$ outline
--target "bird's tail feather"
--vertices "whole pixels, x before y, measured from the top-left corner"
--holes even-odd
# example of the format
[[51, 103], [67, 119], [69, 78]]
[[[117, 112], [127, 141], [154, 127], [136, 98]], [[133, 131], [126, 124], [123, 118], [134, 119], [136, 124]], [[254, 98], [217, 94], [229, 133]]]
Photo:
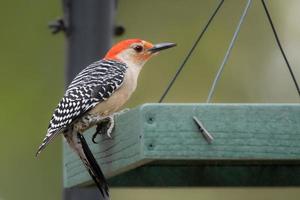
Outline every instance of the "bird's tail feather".
[[82, 160], [90, 175], [94, 181], [99, 190], [103, 197], [103, 200], [108, 200], [110, 199], [109, 194], [109, 187], [104, 175], [101, 169], [89, 148], [85, 139], [82, 134], [73, 132], [70, 135], [70, 131], [69, 133], [64, 134], [66, 139], [70, 146], [79, 156], [81, 160]]
[[37, 158], [38, 156], [46, 147], [52, 140], [53, 142], [53, 139], [61, 133], [61, 129], [58, 130], [54, 132], [48, 132], [43, 140], [41, 145], [39, 147], [35, 155]]
[[105, 198], [109, 199], [109, 187], [105, 177], [101, 169], [93, 155], [88, 146], [85, 139], [82, 134], [78, 133], [77, 135], [80, 140], [82, 145], [83, 151], [90, 165], [88, 170], [90, 174], [97, 186], [104, 198], [105, 200]]

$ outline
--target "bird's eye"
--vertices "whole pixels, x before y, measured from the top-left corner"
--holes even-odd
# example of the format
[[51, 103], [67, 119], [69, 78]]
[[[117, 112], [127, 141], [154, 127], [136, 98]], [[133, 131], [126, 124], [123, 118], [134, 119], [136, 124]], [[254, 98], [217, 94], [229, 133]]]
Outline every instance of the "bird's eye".
[[139, 53], [142, 52], [143, 48], [142, 46], [138, 45], [132, 48], [134, 49], [134, 50]]

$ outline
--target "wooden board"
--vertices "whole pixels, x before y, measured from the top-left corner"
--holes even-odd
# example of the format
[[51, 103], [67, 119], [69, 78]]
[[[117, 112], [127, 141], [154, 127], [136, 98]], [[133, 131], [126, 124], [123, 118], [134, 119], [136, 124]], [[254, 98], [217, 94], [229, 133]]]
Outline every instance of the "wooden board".
[[[247, 174], [247, 166], [254, 165], [276, 165], [281, 166], [292, 165], [294, 170], [299, 173], [300, 149], [300, 106], [296, 104], [144, 104], [117, 117], [115, 129], [112, 140], [105, 137], [99, 138], [99, 144], [92, 144], [90, 139], [95, 129], [89, 130], [85, 135], [91, 149], [107, 177], [111, 177], [134, 169], [138, 167], [155, 163], [156, 166], [168, 166], [174, 169], [179, 166], [199, 166], [199, 170], [203, 166], [217, 165], [225, 167], [234, 164], [245, 167]], [[87, 185], [92, 183], [90, 178], [80, 161], [64, 143], [64, 187]], [[193, 115], [198, 118], [215, 139], [212, 144], [208, 144], [199, 131], [193, 120]], [[194, 173], [198, 178], [200, 174]], [[204, 182], [198, 185], [205, 185]], [[164, 185], [173, 185], [169, 183]], [[115, 183], [119, 182], [114, 179]]]

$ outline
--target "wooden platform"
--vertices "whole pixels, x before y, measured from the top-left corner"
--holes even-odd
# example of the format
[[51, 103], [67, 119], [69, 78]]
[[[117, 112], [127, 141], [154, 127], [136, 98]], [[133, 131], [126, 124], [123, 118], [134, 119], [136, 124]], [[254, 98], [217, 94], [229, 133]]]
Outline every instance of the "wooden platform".
[[[96, 129], [89, 130], [85, 135], [91, 149], [107, 177], [111, 178], [110, 182], [112, 186], [244, 186], [300, 186], [300, 104], [144, 104], [117, 117], [115, 129], [112, 140], [105, 137], [98, 137], [99, 144], [91, 144], [91, 136]], [[89, 176], [81, 162], [64, 142], [64, 188], [93, 184]], [[212, 144], [208, 144], [199, 131], [193, 120], [193, 115], [198, 118], [215, 139]]]

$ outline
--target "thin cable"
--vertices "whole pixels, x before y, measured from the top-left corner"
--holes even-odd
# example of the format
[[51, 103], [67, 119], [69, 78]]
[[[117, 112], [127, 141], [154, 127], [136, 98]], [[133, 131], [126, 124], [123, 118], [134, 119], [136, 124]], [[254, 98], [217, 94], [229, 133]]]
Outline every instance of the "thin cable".
[[162, 95], [159, 101], [160, 104], [164, 99], [165, 97], [166, 96], [173, 85], [175, 81], [185, 65], [188, 60], [195, 49], [200, 40], [208, 28], [208, 27], [217, 13], [224, 2], [224, 0], [221, 0], [217, 7], [210, 18], [208, 22], [202, 31], [199, 35], [197, 39], [192, 47], [184, 60], [178, 69], [176, 73], [168, 85], [166, 89]]
[[272, 20], [269, 12], [264, 0], [261, 0], [262, 3], [266, 14], [269, 22], [271, 26], [273, 32], [278, 46], [281, 52], [287, 66], [294, 83], [296, 88], [299, 95], [300, 97], [300, 89], [294, 74], [287, 58], [285, 53], [283, 49], [280, 41], [276, 30]]
[[219, 80], [225, 65], [226, 64], [232, 49], [234, 44], [236, 40], [242, 24], [244, 20], [249, 8], [251, 4], [252, 0], [248, 0], [248, 1], [243, 12], [236, 29], [235, 31], [232, 39], [225, 55], [217, 73], [213, 82], [206, 101], [208, 104], [211, 100], [213, 96], [215, 89], [216, 86]]

